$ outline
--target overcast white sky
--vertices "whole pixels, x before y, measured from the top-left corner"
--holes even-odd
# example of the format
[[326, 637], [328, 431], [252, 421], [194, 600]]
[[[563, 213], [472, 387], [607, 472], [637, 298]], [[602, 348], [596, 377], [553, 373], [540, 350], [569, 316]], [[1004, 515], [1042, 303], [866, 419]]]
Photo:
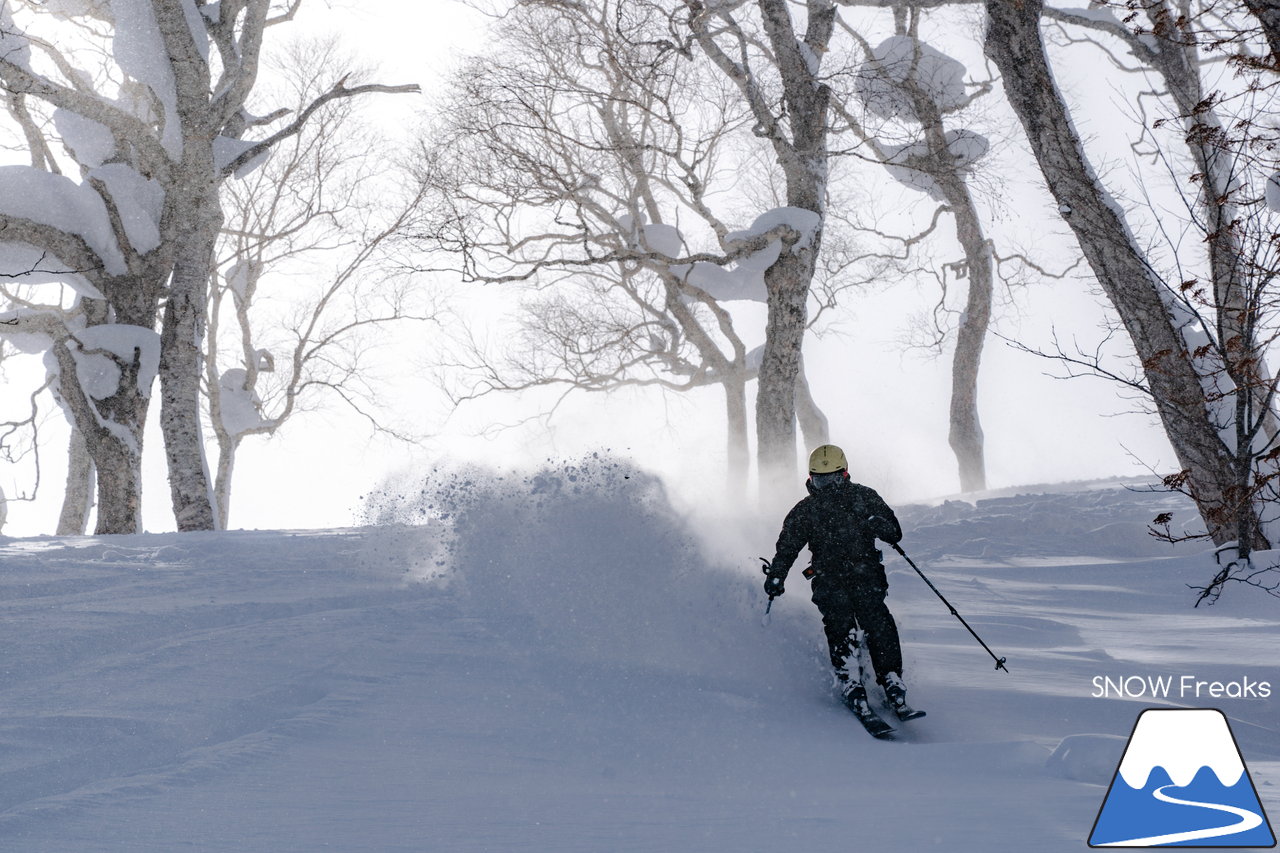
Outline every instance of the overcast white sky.
[[[372, 438], [356, 419], [333, 412], [299, 416], [275, 440], [248, 439], [238, 459], [231, 526], [250, 528], [305, 528], [352, 525], [364, 494], [387, 476], [427, 470], [438, 461], [476, 458], [516, 464], [604, 449], [631, 455], [696, 489], [717, 483], [723, 463], [722, 397], [716, 390], [679, 398], [628, 394], [607, 402], [597, 396], [578, 398], [565, 408], [549, 432], [536, 427], [482, 440], [474, 435], [483, 425], [517, 420], [531, 409], [515, 399], [490, 400], [445, 420], [440, 398], [420, 381], [423, 349], [407, 342], [415, 350], [403, 367], [403, 383], [388, 394], [402, 421], [433, 435], [422, 447], [408, 448]], [[854, 474], [895, 501], [934, 499], [955, 492], [958, 483], [946, 439], [949, 362], [904, 354], [897, 344], [907, 328], [906, 315], [927, 307], [934, 294], [887, 284], [877, 293], [851, 298], [843, 314], [842, 333], [814, 341], [805, 354], [815, 393], [831, 420], [832, 439], [848, 451]], [[1137, 460], [1162, 467], [1173, 461], [1160, 432], [1148, 416], [1120, 414], [1133, 408], [1109, 385], [1093, 378], [1064, 382], [1043, 375], [1052, 366], [991, 339], [988, 344], [980, 389], [990, 485], [995, 488], [1142, 472]], [[430, 96], [460, 52], [485, 47], [484, 19], [454, 0], [377, 0], [332, 4], [310, 0], [296, 26], [301, 32], [338, 32], [353, 53], [379, 65], [382, 83], [418, 82]], [[1076, 281], [1030, 287], [999, 320], [999, 331], [1043, 344], [1052, 327], [1094, 341], [1102, 315], [1097, 298]], [[41, 502], [11, 505], [6, 535], [49, 533], [55, 523], [63, 470], [56, 422], [50, 423]], [[149, 530], [172, 529], [160, 436], [153, 431], [147, 448], [144, 523]], [[375, 111], [382, 121], [410, 129], [418, 102], [387, 98]], [[1065, 74], [1064, 86], [1089, 96], [1089, 73], [1075, 80]]]

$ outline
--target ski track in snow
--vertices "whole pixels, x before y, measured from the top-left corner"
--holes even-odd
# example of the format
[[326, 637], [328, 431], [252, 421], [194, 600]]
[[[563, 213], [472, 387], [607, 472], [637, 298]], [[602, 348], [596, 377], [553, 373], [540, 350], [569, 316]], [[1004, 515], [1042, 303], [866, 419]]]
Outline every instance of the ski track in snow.
[[[1271, 599], [1232, 589], [1218, 607], [1193, 611], [1186, 585], [1212, 574], [1203, 548], [1163, 546], [1139, 535], [1156, 511], [1190, 512], [1167, 497], [1112, 488], [1077, 488], [902, 510], [906, 549], [997, 653], [1008, 657], [1010, 673], [997, 673], [983, 651], [901, 559], [889, 559], [891, 606], [902, 627], [911, 699], [930, 716], [896, 726], [900, 743], [869, 739], [831, 692], [819, 620], [797, 571], [765, 628], [756, 554], [770, 552], [779, 519], [756, 519], [733, 567], [709, 557], [685, 523], [643, 474], [608, 486], [563, 469], [533, 478], [444, 483], [400, 506], [402, 517], [444, 520], [326, 532], [254, 532], [0, 541], [0, 848], [33, 852], [153, 851], [808, 850], [856, 839], [861, 850], [1081, 849], [1134, 719], [1142, 707], [1180, 702], [1091, 698], [1093, 676], [1188, 674], [1204, 679], [1280, 681], [1271, 652], [1280, 633], [1280, 610]], [[1280, 744], [1272, 701], [1216, 700], [1230, 718], [1266, 807], [1277, 808], [1267, 780], [1280, 780]]]

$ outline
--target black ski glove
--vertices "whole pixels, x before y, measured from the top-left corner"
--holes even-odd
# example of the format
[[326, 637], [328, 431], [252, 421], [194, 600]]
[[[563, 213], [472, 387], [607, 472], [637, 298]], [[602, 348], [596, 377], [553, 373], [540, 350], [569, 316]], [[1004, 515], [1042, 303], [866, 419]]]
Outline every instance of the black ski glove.
[[876, 515], [868, 516], [866, 523], [875, 537], [891, 544], [896, 543], [901, 538], [894, 526], [888, 520]]
[[764, 590], [770, 599], [781, 596], [785, 593], [783, 577], [771, 575], [766, 578], [764, 585]]

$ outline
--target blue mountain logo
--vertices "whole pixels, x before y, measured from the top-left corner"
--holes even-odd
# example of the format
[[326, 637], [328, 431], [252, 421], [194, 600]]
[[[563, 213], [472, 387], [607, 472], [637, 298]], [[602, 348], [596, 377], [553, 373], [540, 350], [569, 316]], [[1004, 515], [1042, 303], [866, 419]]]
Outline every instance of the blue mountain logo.
[[1139, 716], [1089, 838], [1089, 847], [1167, 847], [1190, 846], [1202, 848], [1274, 847], [1277, 843], [1227, 720], [1220, 711], [1212, 709], [1148, 709]]

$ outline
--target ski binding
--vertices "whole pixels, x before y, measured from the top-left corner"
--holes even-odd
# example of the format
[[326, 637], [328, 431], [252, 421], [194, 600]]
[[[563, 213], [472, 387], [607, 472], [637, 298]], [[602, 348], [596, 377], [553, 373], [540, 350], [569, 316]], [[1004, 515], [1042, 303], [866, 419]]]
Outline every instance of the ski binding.
[[850, 695], [843, 697], [844, 703], [863, 726], [869, 734], [878, 739], [891, 739], [895, 729], [871, 709], [867, 703], [865, 697], [857, 697]]

